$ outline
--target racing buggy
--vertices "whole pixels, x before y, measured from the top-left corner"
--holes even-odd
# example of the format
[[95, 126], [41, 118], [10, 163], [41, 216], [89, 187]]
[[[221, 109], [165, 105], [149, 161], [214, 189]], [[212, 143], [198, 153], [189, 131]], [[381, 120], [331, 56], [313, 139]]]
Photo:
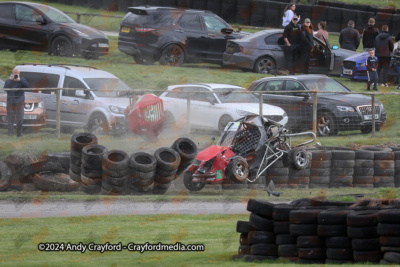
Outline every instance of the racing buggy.
[[[315, 141], [316, 135], [312, 132], [306, 132], [290, 134], [282, 125], [274, 121], [258, 115], [251, 115], [227, 124], [217, 144], [211, 146], [197, 154], [194, 161], [184, 174], [183, 181], [186, 188], [191, 191], [198, 191], [204, 188], [205, 184], [221, 184], [225, 182], [244, 182], [253, 183], [262, 176], [266, 174], [266, 170], [275, 162], [284, 156], [295, 169], [304, 169], [309, 165], [310, 161], [309, 154], [302, 146]], [[291, 147], [291, 137], [311, 135], [312, 139], [295, 146]], [[253, 177], [248, 177], [251, 172]]]

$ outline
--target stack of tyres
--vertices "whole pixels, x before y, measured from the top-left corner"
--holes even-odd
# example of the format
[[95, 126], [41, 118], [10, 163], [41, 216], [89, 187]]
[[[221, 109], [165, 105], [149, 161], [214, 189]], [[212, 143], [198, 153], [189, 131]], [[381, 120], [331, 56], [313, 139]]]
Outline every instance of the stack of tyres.
[[249, 200], [247, 208], [251, 212], [249, 221], [250, 225], [254, 230], [250, 231], [249, 232], [247, 237], [248, 243], [251, 247], [250, 248], [250, 255], [245, 255], [245, 261], [250, 261], [273, 260], [278, 258], [278, 249], [275, 243], [275, 235], [273, 229], [274, 223], [272, 216], [274, 204], [255, 200]]
[[139, 152], [133, 153], [130, 157], [128, 175], [129, 173], [128, 182], [128, 187], [131, 189], [132, 193], [147, 193], [151, 192], [154, 182], [154, 177], [155, 175], [157, 162], [154, 156], [145, 152]]
[[92, 134], [88, 133], [76, 133], [71, 137], [70, 168], [69, 172], [70, 176], [71, 179], [77, 182], [81, 182], [81, 166], [82, 150], [85, 146], [90, 145], [97, 144], [98, 142], [97, 137]]
[[400, 187], [400, 147], [392, 147], [393, 153], [395, 158], [394, 171], [395, 171], [394, 178], [395, 187]]
[[185, 138], [179, 138], [172, 144], [171, 148], [175, 150], [179, 155], [181, 159], [179, 166], [175, 175], [175, 179], [176, 179], [191, 165], [195, 158], [197, 154], [197, 146], [191, 139]]
[[250, 255], [251, 246], [249, 245], [248, 238], [248, 234], [249, 232], [254, 230], [254, 229], [250, 224], [248, 221], [238, 221], [237, 224], [236, 230], [239, 234], [240, 232], [240, 240], [239, 238], [240, 245], [238, 251], [238, 255], [239, 257], [243, 257], [247, 255]]
[[127, 153], [123, 151], [119, 150], [111, 150], [104, 153], [102, 161], [102, 188], [101, 192], [104, 194], [110, 194], [117, 195], [125, 193], [128, 177], [129, 165], [129, 157]]
[[374, 152], [372, 151], [364, 150], [360, 149], [355, 151], [355, 162], [353, 180], [353, 186], [356, 187], [368, 188], [372, 188], [375, 186], [373, 185], [374, 179]]
[[381, 211], [378, 215], [378, 226], [377, 231], [379, 236], [379, 240], [381, 248], [381, 250], [384, 254], [382, 263], [400, 264], [400, 210], [395, 209], [393, 210], [385, 210]]
[[309, 150], [311, 153], [311, 162], [310, 177], [310, 181], [309, 188], [328, 188], [330, 181], [330, 172], [332, 155], [332, 151], [322, 150]]
[[180, 155], [172, 148], [163, 147], [155, 150], [154, 156], [157, 162], [156, 172], [154, 180], [154, 184], [152, 192], [154, 194], [164, 194], [169, 188], [172, 182], [175, 178], [176, 173], [179, 167], [181, 160]]
[[289, 169], [287, 161], [281, 158], [282, 159], [279, 159], [267, 169], [267, 178], [266, 184], [269, 184], [269, 181], [272, 180], [277, 188], [286, 188], [288, 187], [289, 175]]
[[321, 211], [318, 217], [318, 236], [325, 238], [326, 256], [326, 263], [331, 264], [346, 264], [352, 262], [353, 258], [353, 252], [352, 248], [351, 239], [347, 235], [347, 216], [350, 210], [338, 209], [334, 209], [330, 210]]
[[107, 152], [107, 148], [103, 146], [99, 145], [89, 145], [82, 148], [81, 173], [81, 179], [82, 183], [83, 191], [89, 194], [94, 194], [99, 193], [101, 189], [102, 179], [102, 161], [103, 155]]
[[355, 262], [379, 262], [382, 257], [382, 253], [380, 249], [379, 237], [377, 232], [378, 214], [379, 210], [369, 210], [367, 211], [360, 211], [350, 212], [347, 216], [347, 229], [348, 237], [352, 238], [353, 258]]
[[321, 210], [315, 209], [298, 209], [290, 212], [289, 223], [290, 221], [290, 231], [291, 235], [297, 236], [297, 243], [299, 262], [304, 263], [318, 263], [325, 263], [326, 255], [325, 246], [325, 242], [323, 238], [318, 236], [318, 216]]
[[331, 170], [330, 183], [330, 187], [353, 187], [353, 178], [355, 162], [355, 152], [348, 150], [333, 150], [332, 153]]
[[395, 172], [395, 168], [394, 153], [391, 151], [375, 151], [374, 156], [374, 187], [395, 187], [394, 178]]
[[299, 259], [297, 255], [296, 236], [290, 233], [290, 227], [289, 216], [291, 211], [296, 208], [288, 204], [277, 204], [272, 207], [272, 217], [274, 220], [274, 232], [276, 236], [276, 243], [278, 246], [278, 255], [280, 260], [293, 262], [297, 262]]

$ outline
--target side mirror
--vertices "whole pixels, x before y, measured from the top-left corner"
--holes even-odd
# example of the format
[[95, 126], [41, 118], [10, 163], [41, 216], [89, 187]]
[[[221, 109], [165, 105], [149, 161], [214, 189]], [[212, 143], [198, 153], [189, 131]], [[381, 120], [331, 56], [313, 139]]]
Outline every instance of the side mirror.
[[335, 45], [333, 46], [332, 47], [333, 50], [337, 50], [339, 47]]
[[233, 29], [227, 28], [223, 28], [222, 30], [221, 28], [221, 33], [229, 35], [229, 34], [233, 33]]

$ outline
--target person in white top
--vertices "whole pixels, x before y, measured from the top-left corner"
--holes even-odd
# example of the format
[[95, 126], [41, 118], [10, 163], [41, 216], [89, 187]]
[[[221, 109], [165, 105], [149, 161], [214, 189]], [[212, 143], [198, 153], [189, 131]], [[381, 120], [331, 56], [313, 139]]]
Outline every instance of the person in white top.
[[[293, 17], [295, 14], [296, 5], [292, 3], [287, 5], [284, 11], [283, 18], [283, 20], [282, 25], [284, 29], [290, 22], [291, 22]], [[298, 16], [298, 20], [300, 21], [300, 16]]]

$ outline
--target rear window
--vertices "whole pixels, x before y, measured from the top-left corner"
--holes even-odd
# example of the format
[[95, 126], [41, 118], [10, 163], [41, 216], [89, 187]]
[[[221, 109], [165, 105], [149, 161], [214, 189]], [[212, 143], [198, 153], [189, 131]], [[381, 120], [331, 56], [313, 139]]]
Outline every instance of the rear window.
[[[55, 74], [40, 73], [28, 72], [22, 72], [21, 71], [20, 76], [26, 79], [32, 88], [57, 88], [60, 77], [59, 75]], [[45, 93], [50, 94], [51, 92], [52, 91], [46, 90], [42, 92]]]
[[122, 20], [121, 24], [126, 25], [143, 25], [147, 20], [149, 16], [147, 15], [136, 15], [132, 13], [129, 12]]
[[182, 12], [173, 12], [170, 10], [166, 11], [155, 12], [150, 14], [147, 23], [153, 25], [167, 25], [171, 24], [181, 16]]

